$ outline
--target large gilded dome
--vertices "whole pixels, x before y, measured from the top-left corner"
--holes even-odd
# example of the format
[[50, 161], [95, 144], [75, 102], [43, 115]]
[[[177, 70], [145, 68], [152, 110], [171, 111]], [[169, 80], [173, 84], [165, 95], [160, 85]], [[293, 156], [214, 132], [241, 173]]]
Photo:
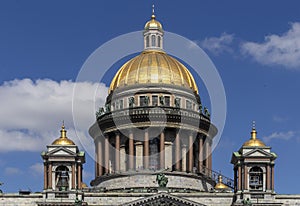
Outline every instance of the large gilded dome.
[[141, 54], [135, 57], [124, 64], [119, 70], [113, 79], [110, 86], [110, 92], [118, 88], [139, 84], [154, 84], [173, 85], [187, 88], [191, 89], [198, 94], [198, 89], [194, 79], [192, 75], [189, 71], [184, 65], [174, 58], [166, 54], [165, 52], [157, 50], [144, 50]]

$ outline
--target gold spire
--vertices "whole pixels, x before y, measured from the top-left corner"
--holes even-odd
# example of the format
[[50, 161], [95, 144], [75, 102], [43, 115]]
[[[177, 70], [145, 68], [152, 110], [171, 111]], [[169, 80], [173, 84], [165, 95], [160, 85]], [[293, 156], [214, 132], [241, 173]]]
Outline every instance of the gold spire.
[[151, 19], [155, 19], [155, 12], [154, 7], [155, 7], [153, 3], [152, 8], [152, 14]]
[[219, 175], [218, 178], [218, 182], [215, 186], [215, 189], [220, 190], [224, 190], [228, 189], [228, 185], [227, 187], [222, 181], [222, 175]]
[[249, 140], [243, 144], [243, 146], [258, 147], [262, 146], [261, 147], [267, 146], [261, 141], [262, 140], [257, 139], [257, 132], [255, 126], [255, 121], [253, 121], [252, 126], [251, 136], [250, 140]]
[[66, 133], [68, 131], [65, 130], [64, 121], [63, 119], [63, 121], [62, 128], [60, 132], [61, 132], [61, 138], [67, 138]]
[[60, 130], [61, 136], [52, 143], [52, 145], [75, 145], [75, 144], [72, 140], [68, 139], [66, 135], [67, 131], [65, 129], [64, 122], [64, 120], [61, 128], [63, 129]]

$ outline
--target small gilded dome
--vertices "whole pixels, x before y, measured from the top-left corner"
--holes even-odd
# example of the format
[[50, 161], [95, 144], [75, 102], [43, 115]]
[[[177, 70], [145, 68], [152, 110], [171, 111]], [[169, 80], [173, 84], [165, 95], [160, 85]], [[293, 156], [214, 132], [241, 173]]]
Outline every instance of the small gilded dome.
[[243, 144], [243, 146], [252, 147], [263, 147], [267, 146], [260, 140], [256, 138], [258, 137], [256, 137], [257, 133], [255, 127], [253, 127], [251, 132], [251, 136], [250, 140], [249, 140]]
[[163, 29], [161, 23], [155, 19], [155, 15], [153, 14], [152, 13], [151, 20], [148, 21], [145, 25], [144, 29], [146, 30], [157, 29], [161, 31], [163, 31]]
[[62, 146], [69, 145], [75, 145], [75, 143], [71, 140], [67, 138], [66, 134], [67, 130], [66, 132], [65, 127], [66, 126], [62, 125], [62, 130], [59, 132], [61, 132], [61, 136], [52, 143], [52, 145], [64, 145]]
[[218, 190], [227, 190], [228, 188], [229, 187], [225, 185], [222, 181], [222, 177], [220, 174], [218, 177], [218, 182], [215, 186], [215, 189]]
[[174, 58], [166, 54], [165, 52], [157, 50], [145, 50], [139, 55], [130, 60], [123, 65], [119, 70], [113, 79], [110, 86], [109, 92], [110, 92], [116, 89], [132, 85], [140, 84], [156, 84], [173, 85], [188, 88], [194, 92], [198, 93], [198, 89], [194, 79], [192, 75], [189, 71], [184, 65]]
[[82, 188], [88, 188], [88, 187], [86, 183], [82, 183], [81, 187], [82, 185]]

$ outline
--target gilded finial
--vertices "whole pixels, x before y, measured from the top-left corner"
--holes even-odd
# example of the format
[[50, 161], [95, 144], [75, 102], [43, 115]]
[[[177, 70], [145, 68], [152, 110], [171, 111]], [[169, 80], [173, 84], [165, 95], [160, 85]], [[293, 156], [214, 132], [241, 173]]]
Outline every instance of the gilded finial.
[[256, 134], [257, 134], [256, 130], [255, 126], [256, 128], [256, 124], [254, 120], [252, 123], [251, 139], [255, 140], [256, 138]]
[[63, 119], [62, 127], [60, 128], [62, 128], [60, 132], [61, 132], [61, 138], [66, 138], [67, 137], [66, 134], [67, 131], [65, 130], [64, 121]]
[[219, 175], [218, 178], [218, 183], [222, 183], [222, 175]]
[[153, 3], [152, 8], [152, 14], [151, 18], [154, 19], [155, 19], [155, 12], [154, 7], [155, 7]]

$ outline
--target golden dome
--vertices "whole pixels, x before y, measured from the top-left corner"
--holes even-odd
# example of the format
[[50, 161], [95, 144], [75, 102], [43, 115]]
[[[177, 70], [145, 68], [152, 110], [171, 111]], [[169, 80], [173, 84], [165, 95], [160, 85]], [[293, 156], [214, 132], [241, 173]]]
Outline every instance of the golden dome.
[[194, 79], [192, 75], [189, 71], [184, 65], [174, 58], [168, 55], [164, 52], [159, 50], [144, 50], [141, 54], [133, 58], [124, 64], [119, 70], [113, 79], [110, 86], [109, 93], [117, 88], [133, 85], [140, 84], [167, 84], [172, 85], [179, 86], [191, 89], [198, 94], [198, 89]]
[[87, 184], [85, 183], [83, 183], [81, 184], [82, 188], [88, 188]]
[[148, 21], [145, 25], [144, 29], [146, 30], [157, 29], [161, 31], [163, 31], [163, 29], [161, 23], [155, 19], [155, 15], [153, 14], [152, 13], [151, 20]]
[[227, 187], [224, 183], [223, 185], [222, 178], [222, 177], [220, 174], [218, 177], [218, 182], [215, 186], [215, 189], [218, 190], [224, 190], [228, 189], [228, 185]]
[[254, 147], [264, 147], [266, 146], [261, 140], [257, 139], [256, 134], [257, 136], [257, 133], [255, 127], [253, 127], [251, 132], [251, 136], [250, 140], [249, 140], [243, 144], [243, 146]]
[[71, 140], [67, 138], [66, 133], [67, 131], [65, 130], [64, 123], [62, 126], [62, 130], [60, 131], [61, 133], [61, 137], [60, 137], [53, 142], [52, 145], [64, 145], [62, 146], [69, 145], [75, 145], [75, 143]]

